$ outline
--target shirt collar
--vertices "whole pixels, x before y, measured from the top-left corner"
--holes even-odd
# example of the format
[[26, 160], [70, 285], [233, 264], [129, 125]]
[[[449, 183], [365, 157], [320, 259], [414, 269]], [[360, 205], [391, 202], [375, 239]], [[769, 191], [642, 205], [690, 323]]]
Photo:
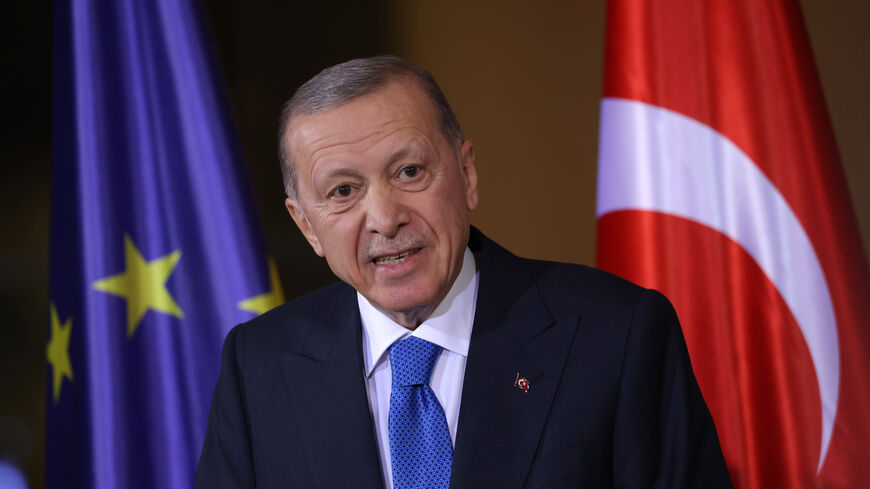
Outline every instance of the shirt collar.
[[410, 331], [394, 321], [377, 309], [358, 291], [357, 296], [363, 329], [363, 348], [366, 377], [370, 376], [375, 368], [381, 361], [389, 347], [397, 340], [406, 336], [415, 336], [440, 346], [444, 349], [467, 357], [471, 334], [476, 303], [479, 274], [476, 269], [473, 253], [466, 247], [463, 257], [461, 270], [448, 293], [429, 318], [414, 330]]

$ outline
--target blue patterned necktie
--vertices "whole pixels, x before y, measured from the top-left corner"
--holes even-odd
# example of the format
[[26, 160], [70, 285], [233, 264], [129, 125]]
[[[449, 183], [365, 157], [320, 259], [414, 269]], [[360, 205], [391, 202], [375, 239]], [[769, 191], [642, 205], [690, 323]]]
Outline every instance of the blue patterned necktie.
[[390, 347], [389, 354], [392, 376], [389, 418], [389, 436], [392, 464], [393, 485], [397, 489], [426, 488], [448, 488], [452, 464], [453, 448], [444, 412], [429, 383], [435, 365], [442, 347], [415, 337], [409, 337], [395, 343]]

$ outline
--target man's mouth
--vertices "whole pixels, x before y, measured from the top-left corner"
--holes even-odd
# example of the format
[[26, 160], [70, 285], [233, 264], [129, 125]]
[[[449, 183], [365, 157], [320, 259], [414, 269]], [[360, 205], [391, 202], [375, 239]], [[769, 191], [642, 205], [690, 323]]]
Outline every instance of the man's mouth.
[[416, 253], [422, 249], [418, 248], [394, 255], [379, 257], [372, 260], [376, 265], [391, 265], [401, 263], [408, 257]]

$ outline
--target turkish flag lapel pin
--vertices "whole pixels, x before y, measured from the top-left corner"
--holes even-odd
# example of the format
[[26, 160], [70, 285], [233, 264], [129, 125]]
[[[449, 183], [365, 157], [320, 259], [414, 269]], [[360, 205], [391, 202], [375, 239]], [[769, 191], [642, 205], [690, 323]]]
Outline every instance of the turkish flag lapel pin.
[[516, 378], [514, 386], [522, 390], [527, 393], [530, 387], [530, 382], [518, 372], [517, 373]]

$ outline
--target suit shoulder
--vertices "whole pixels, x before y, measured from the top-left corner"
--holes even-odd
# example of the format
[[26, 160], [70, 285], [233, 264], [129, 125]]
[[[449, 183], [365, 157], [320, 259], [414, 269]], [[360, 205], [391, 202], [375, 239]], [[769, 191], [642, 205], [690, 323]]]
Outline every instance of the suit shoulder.
[[592, 267], [585, 265], [530, 259], [522, 259], [531, 270], [540, 286], [558, 289], [570, 294], [580, 293], [597, 297], [606, 296], [625, 296], [634, 299], [646, 290], [642, 287], [614, 274]]
[[631, 311], [646, 294], [660, 297], [666, 301], [658, 292], [646, 289], [625, 279], [605, 271], [584, 265], [538, 260], [522, 259], [531, 270], [543, 298], [554, 311], [568, 313], [587, 312], [592, 309], [599, 310]]
[[291, 300], [245, 323], [240, 324], [233, 328], [228, 337], [239, 343], [239, 347], [260, 351], [278, 346], [287, 349], [293, 349], [304, 343], [311, 329], [319, 323], [329, 319], [324, 316], [351, 312], [357, 307], [354, 290], [345, 283], [338, 282]]

